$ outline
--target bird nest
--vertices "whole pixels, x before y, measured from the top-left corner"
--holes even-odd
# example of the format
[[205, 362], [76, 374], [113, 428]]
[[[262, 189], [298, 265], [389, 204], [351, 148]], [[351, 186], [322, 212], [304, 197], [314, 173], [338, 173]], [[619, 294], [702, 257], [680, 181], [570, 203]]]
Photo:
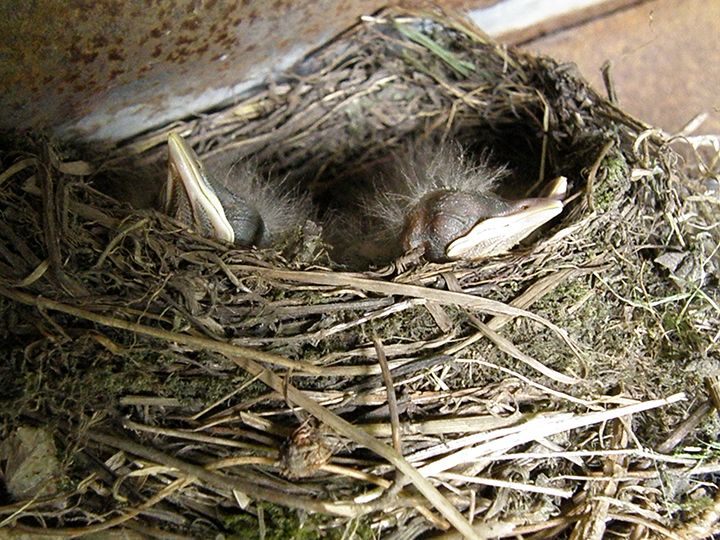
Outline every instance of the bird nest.
[[[602, 538], [604, 534], [698, 539], [717, 530], [719, 457], [716, 380], [718, 367], [717, 200], [703, 191], [715, 170], [687, 168], [667, 147], [670, 141], [596, 93], [567, 66], [494, 43], [466, 22], [431, 10], [421, 13], [394, 9], [367, 18], [279, 78], [224, 108], [144, 135], [99, 157], [37, 142], [4, 148], [0, 178], [0, 301], [2, 320], [2, 497], [0, 523], [21, 531], [73, 537], [118, 528], [131, 537], [346, 538], [409, 538], [445, 530], [448, 537]], [[570, 180], [564, 214], [512, 252], [483, 261], [434, 264], [412, 261], [352, 273], [329, 256], [320, 224], [311, 222], [271, 249], [238, 249], [203, 237], [154, 210], [132, 210], [95, 187], [133, 181], [155, 182], [170, 131], [181, 132], [204, 159], [251, 157], [263, 171], [309, 191], [324, 206], [352, 185], [371, 181], [378, 164], [407, 139], [455, 139], [476, 153], [486, 148], [529, 187], [561, 174]]]

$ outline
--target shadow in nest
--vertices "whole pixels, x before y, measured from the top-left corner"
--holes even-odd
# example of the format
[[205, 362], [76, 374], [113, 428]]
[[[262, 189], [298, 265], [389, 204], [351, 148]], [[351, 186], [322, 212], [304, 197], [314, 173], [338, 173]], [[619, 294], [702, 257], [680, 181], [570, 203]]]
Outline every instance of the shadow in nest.
[[[533, 124], [533, 118], [518, 118], [515, 123], [493, 128], [487, 126], [457, 127], [454, 134], [413, 134], [381, 153], [331, 167], [323, 172], [315, 184], [324, 187], [324, 193], [315, 196], [323, 210], [325, 238], [335, 262], [349, 269], [377, 268], [417, 251], [414, 259], [440, 263], [460, 259], [476, 261], [507, 252], [521, 242], [527, 245], [564, 226], [568, 226], [582, 214], [583, 194], [591, 164], [587, 159], [597, 159], [608, 140], [601, 136], [577, 142], [556, 142], [550, 133], [544, 136]], [[561, 193], [553, 193], [559, 183]]]

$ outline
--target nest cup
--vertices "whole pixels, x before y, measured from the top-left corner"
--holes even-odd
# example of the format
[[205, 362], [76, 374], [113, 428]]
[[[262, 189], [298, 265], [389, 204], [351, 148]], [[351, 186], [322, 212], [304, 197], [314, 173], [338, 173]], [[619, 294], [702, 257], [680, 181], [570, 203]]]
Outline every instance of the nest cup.
[[[502, 452], [541, 452], [537, 439], [553, 435], [556, 449], [595, 450], [599, 420], [612, 423], [619, 413], [596, 405], [626, 384], [642, 410], [666, 405], [662, 423], [650, 415], [640, 423], [644, 443], [660, 443], [663, 430], [684, 414], [671, 394], [666, 335], [633, 342], [633, 358], [627, 358], [629, 330], [608, 327], [630, 315], [620, 298], [656, 254], [669, 225], [646, 219], [661, 212], [677, 216], [684, 205], [669, 184], [678, 167], [657, 134], [596, 93], [570, 68], [499, 45], [462, 20], [434, 11], [387, 10], [366, 19], [304, 60], [281, 78], [218, 111], [149, 133], [117, 148], [93, 164], [63, 159], [50, 147], [4, 175], [2, 236], [7, 247], [1, 264], [7, 361], [1, 369], [8, 384], [3, 437], [21, 446], [26, 425], [61, 442], [43, 490], [30, 493], [53, 500], [16, 514], [13, 522], [23, 529], [73, 527], [84, 534], [114, 527], [202, 537], [219, 534], [329, 534], [407, 538], [451, 528], [474, 537], [547, 525], [549, 517], [565, 513], [564, 501], [588, 486], [582, 477], [543, 487], [544, 479], [601, 469], [605, 461], [591, 453], [585, 461], [500, 459]], [[487, 155], [511, 172], [500, 193], [532, 192], [559, 174], [569, 178], [568, 203], [562, 215], [511, 253], [484, 261], [385, 267], [351, 275], [328, 255], [320, 227], [310, 222], [284, 244], [268, 249], [238, 250], [201, 237], [159, 212], [123, 206], [94, 187], [146, 184], [159, 191], [169, 131], [180, 132], [209, 163], [250, 157], [264, 173], [310, 193], [325, 211], [343, 204], [345, 194], [371, 184], [397, 149], [414, 140], [457, 140], [475, 156]], [[675, 516], [656, 492], [643, 502], [663, 527], [672, 527]], [[642, 275], [657, 296], [677, 289], [664, 268]], [[552, 525], [564, 535], [603, 515], [568, 511], [572, 518]], [[501, 439], [501, 431], [536, 419], [540, 432], [517, 428], [518, 440]], [[700, 334], [682, 353], [699, 361], [706, 337]], [[609, 276], [622, 276], [612, 294], [597, 284]], [[562, 427], [554, 412], [565, 412], [576, 423]], [[686, 389], [702, 388], [700, 374], [684, 382]], [[655, 377], [652, 392], [638, 381], [650, 373]], [[626, 534], [629, 523], [618, 519], [609, 525]], [[644, 329], [657, 321], [655, 314], [637, 322]], [[717, 278], [708, 273], [696, 277], [700, 286]], [[617, 435], [614, 447], [627, 448], [628, 441]], [[503, 441], [483, 451], [479, 441]], [[22, 500], [24, 492], [10, 490], [10, 500]], [[629, 365], [610, 367], [621, 355]]]

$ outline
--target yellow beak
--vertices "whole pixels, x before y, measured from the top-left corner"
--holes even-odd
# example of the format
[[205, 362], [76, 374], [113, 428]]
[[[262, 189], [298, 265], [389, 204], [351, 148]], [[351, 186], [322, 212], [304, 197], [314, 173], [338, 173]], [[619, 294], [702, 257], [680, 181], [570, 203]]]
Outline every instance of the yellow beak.
[[562, 212], [563, 208], [563, 201], [547, 198], [517, 200], [513, 206], [514, 210], [510, 214], [482, 220], [472, 227], [468, 233], [452, 241], [446, 249], [447, 258], [452, 260], [461, 259], [476, 259], [490, 256], [506, 252], [541, 226]]
[[169, 214], [175, 213], [181, 219], [189, 219], [195, 229], [202, 233], [207, 228], [212, 228], [212, 237], [231, 243], [235, 243], [235, 233], [225, 213], [223, 206], [210, 182], [202, 164], [197, 155], [182, 137], [176, 133], [170, 133], [168, 137], [169, 163], [168, 176], [164, 192], [164, 211]]

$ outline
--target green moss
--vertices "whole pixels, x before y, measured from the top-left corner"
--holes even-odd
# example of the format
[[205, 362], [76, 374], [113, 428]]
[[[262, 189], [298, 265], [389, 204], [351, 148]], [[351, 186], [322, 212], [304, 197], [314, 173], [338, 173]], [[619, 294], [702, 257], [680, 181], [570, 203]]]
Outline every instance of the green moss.
[[678, 306], [674, 305], [667, 308], [662, 314], [661, 322], [665, 333], [665, 345], [663, 349], [666, 357], [673, 359], [681, 359], [686, 356], [688, 351], [692, 351], [701, 350], [705, 343], [705, 337], [698, 330], [693, 320], [688, 316], [686, 311], [678, 308]]
[[593, 201], [597, 210], [601, 212], [605, 212], [609, 210], [620, 201], [624, 200], [623, 195], [629, 187], [629, 167], [625, 158], [620, 152], [615, 151], [609, 153], [603, 160], [599, 170], [601, 174], [601, 180], [596, 183], [593, 195]]
[[[368, 524], [362, 521], [346, 523], [341, 526], [334, 526], [328, 516], [315, 515], [309, 516], [302, 512], [267, 503], [258, 503], [257, 507], [262, 510], [262, 519], [265, 530], [264, 539], [269, 540], [310, 540], [321, 539], [339, 540], [344, 537], [347, 529], [354, 531], [352, 537], [359, 540], [372, 539], [374, 536]], [[224, 526], [227, 531], [227, 538], [241, 540], [260, 540], [260, 520], [256, 514], [243, 513], [226, 516], [223, 521]]]
[[[114, 353], [99, 345], [97, 341], [86, 336], [57, 345], [47, 343], [47, 350], [40, 353], [28, 364], [19, 351], [6, 357], [0, 369], [0, 376], [9, 381], [1, 400], [2, 411], [0, 415], [7, 421], [32, 411], [54, 411], [68, 417], [78, 414], [103, 411], [109, 412], [118, 410], [120, 397], [131, 395], [178, 398], [182, 405], [193, 408], [216, 401], [231, 392], [248, 379], [249, 375], [228, 364], [226, 372], [219, 368], [208, 371], [196, 367], [217, 364], [217, 357], [210, 358], [207, 353], [201, 352], [186, 358], [147, 342], [140, 343], [121, 333], [107, 333], [108, 337], [118, 346], [118, 352]], [[255, 382], [244, 389], [242, 397], [252, 398], [267, 390], [263, 383]]]
[[[709, 496], [703, 496], [695, 499], [688, 499], [677, 505], [671, 505], [678, 510], [678, 523], [686, 523], [690, 520], [701, 515], [705, 512], [710, 511], [713, 509], [715, 503], [713, 498]], [[667, 501], [666, 504], [670, 504]]]

